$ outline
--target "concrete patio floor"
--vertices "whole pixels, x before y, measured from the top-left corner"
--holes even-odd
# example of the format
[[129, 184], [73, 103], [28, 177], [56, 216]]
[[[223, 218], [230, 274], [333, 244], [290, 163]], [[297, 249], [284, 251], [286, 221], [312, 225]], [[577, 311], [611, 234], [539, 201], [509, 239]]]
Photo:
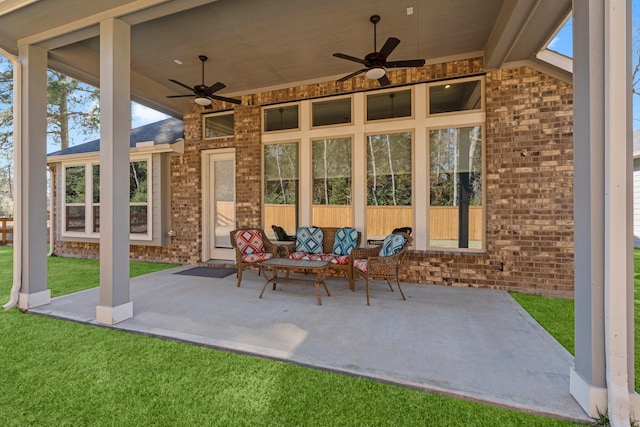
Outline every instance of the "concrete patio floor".
[[[589, 418], [569, 393], [569, 372], [574, 358], [529, 316], [507, 293], [502, 291], [409, 284], [402, 285], [408, 301], [403, 301], [397, 291], [391, 293], [384, 282], [373, 282], [371, 305], [367, 307], [363, 281], [357, 282], [357, 291], [351, 293], [345, 280], [328, 278], [327, 283], [331, 296], [322, 293], [322, 305], [318, 307], [312, 286], [279, 285], [276, 291], [268, 287], [262, 299], [257, 298], [265, 281], [253, 271], [245, 272], [241, 288], [236, 287], [235, 274], [221, 279], [173, 274], [190, 267], [179, 267], [131, 279], [131, 299], [134, 305], [134, 317], [113, 326], [118, 329], [170, 338], [226, 350], [266, 357], [515, 409], [587, 423]], [[30, 312], [94, 324], [99, 292], [97, 288], [56, 298], [49, 305], [34, 309]]]

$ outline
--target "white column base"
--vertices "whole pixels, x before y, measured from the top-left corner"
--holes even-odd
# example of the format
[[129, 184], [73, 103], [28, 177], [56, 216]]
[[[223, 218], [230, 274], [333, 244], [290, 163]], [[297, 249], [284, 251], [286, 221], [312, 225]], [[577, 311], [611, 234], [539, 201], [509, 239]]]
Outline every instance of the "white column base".
[[125, 320], [129, 319], [133, 317], [133, 302], [129, 302], [115, 307], [104, 306], [100, 306], [100, 305], [96, 307], [96, 320], [99, 324], [108, 325], [113, 325]]
[[[606, 414], [608, 407], [608, 396], [607, 389], [590, 385], [575, 371], [574, 367], [570, 368], [570, 393], [590, 417], [598, 418], [600, 414]], [[640, 420], [640, 395], [634, 392], [629, 394], [630, 413], [630, 421], [636, 421]]]
[[39, 292], [30, 294], [26, 293], [19, 293], [18, 306], [19, 310], [29, 310], [27, 309], [38, 307], [49, 304], [51, 301], [51, 293], [49, 289]]

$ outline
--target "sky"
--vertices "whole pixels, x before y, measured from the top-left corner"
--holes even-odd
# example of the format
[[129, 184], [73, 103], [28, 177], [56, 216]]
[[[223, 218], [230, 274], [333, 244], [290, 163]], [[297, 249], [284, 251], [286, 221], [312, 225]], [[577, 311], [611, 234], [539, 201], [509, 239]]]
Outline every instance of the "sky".
[[[549, 49], [569, 57], [573, 57], [572, 52], [572, 22], [571, 17], [558, 33], [547, 46]], [[633, 94], [633, 122], [632, 127], [634, 131], [640, 129], [640, 96]], [[636, 29], [640, 28], [640, 0], [632, 0], [632, 26], [634, 33]], [[638, 62], [634, 46], [632, 56], [633, 54], [632, 63], [635, 64]]]

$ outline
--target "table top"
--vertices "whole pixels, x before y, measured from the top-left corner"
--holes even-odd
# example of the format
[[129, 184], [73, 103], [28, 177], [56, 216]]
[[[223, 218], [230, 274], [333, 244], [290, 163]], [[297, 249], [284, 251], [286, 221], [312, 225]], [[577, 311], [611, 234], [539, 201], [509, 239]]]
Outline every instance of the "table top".
[[330, 262], [323, 261], [301, 260], [297, 259], [283, 258], [272, 258], [258, 263], [263, 266], [289, 267], [294, 268], [305, 268], [309, 269], [320, 268], [324, 268], [328, 266]]

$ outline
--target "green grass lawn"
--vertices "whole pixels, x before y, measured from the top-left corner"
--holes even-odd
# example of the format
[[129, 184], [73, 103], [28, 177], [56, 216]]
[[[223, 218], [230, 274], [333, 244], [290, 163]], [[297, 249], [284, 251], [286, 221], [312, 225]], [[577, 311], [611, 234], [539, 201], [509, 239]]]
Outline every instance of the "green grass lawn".
[[[573, 425], [566, 422], [505, 409], [283, 363], [99, 327], [13, 311], [0, 312], [0, 366], [3, 374], [0, 380], [0, 424], [4, 426], [104, 426], [156, 425], [161, 426], [443, 426], [539, 426]], [[53, 257], [48, 259], [49, 285], [53, 297], [97, 285], [99, 274], [97, 261]], [[0, 247], [0, 305], [7, 301], [11, 285], [12, 248]], [[131, 262], [131, 277], [164, 268], [170, 265]], [[555, 327], [562, 332], [573, 327], [560, 317]]]

